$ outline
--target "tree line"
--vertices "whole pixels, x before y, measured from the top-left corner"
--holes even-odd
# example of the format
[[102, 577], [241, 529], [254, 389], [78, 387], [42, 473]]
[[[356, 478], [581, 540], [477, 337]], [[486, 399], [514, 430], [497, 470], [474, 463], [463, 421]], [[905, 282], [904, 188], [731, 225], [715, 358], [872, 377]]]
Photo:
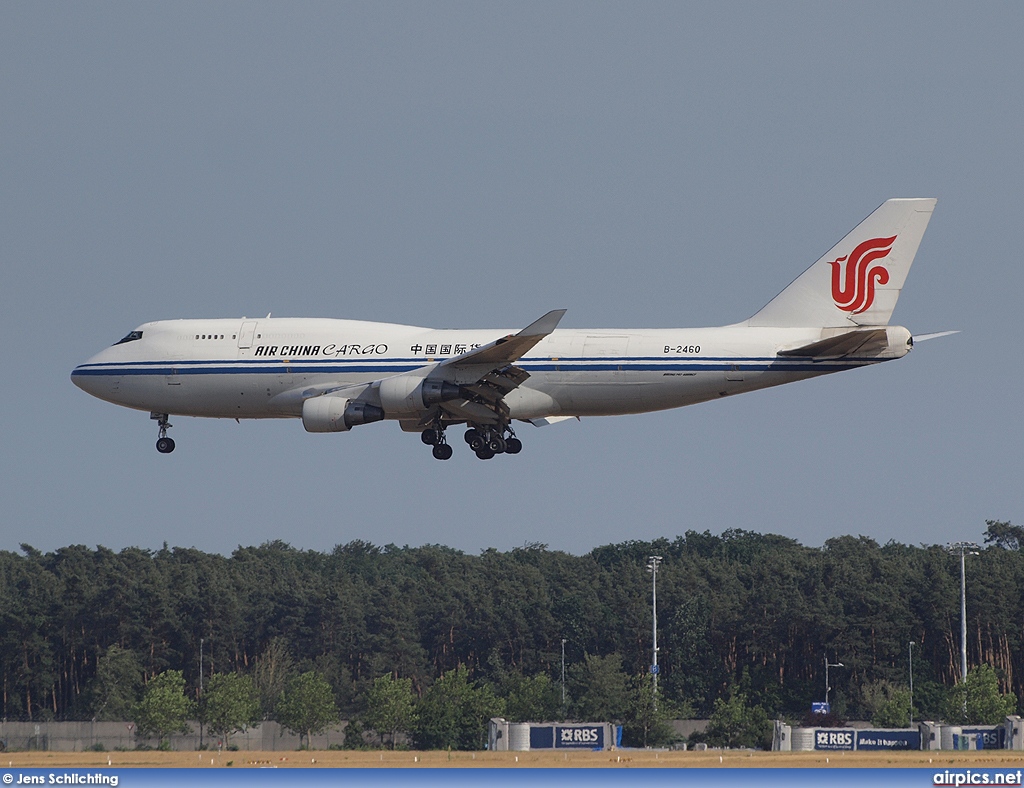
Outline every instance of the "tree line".
[[[719, 535], [690, 531], [676, 538], [601, 546], [580, 557], [537, 545], [471, 555], [439, 545], [406, 548], [353, 541], [326, 553], [296, 549], [281, 541], [237, 549], [229, 557], [188, 548], [110, 550], [74, 545], [45, 554], [24, 544], [20, 553], [0, 551], [0, 716], [14, 720], [119, 718], [158, 675], [179, 670], [185, 697], [200, 701], [200, 670], [207, 687], [219, 675], [247, 676], [253, 683], [260, 715], [267, 718], [291, 679], [312, 671], [328, 684], [339, 716], [364, 720], [376, 679], [386, 676], [406, 681], [417, 703], [454, 670], [474, 692], [490, 691], [507, 718], [542, 713], [552, 719], [628, 720], [639, 738], [658, 728], [650, 714], [651, 576], [644, 569], [651, 554], [663, 557], [658, 573], [659, 705], [681, 716], [708, 716], [741, 700], [771, 716], [803, 717], [813, 701], [824, 700], [824, 661], [844, 665], [830, 671], [830, 700], [837, 715], [869, 719], [906, 686], [912, 657], [914, 718], [942, 718], [950, 689], [960, 679], [959, 559], [939, 546], [914, 546], [850, 536], [829, 539], [820, 549], [784, 537], [733, 529]], [[1024, 527], [989, 520], [980, 554], [967, 558], [968, 662], [991, 667], [1001, 693], [1023, 695]]]

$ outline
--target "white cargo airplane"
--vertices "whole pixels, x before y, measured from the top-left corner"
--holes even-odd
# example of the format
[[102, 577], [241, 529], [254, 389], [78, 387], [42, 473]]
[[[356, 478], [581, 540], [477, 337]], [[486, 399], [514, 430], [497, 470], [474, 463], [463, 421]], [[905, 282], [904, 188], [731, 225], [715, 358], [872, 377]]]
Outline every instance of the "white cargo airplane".
[[438, 460], [453, 456], [445, 435], [448, 427], [466, 423], [465, 440], [481, 460], [523, 449], [512, 428], [513, 420], [543, 425], [573, 417], [630, 414], [678, 407], [899, 358], [914, 346], [910, 331], [888, 323], [934, 207], [934, 199], [891, 199], [882, 205], [760, 311], [742, 323], [712, 328], [637, 330], [555, 330], [565, 310], [553, 310], [517, 333], [498, 329], [446, 330], [352, 320], [295, 318], [176, 320], [145, 323], [71, 372], [73, 382], [88, 393], [119, 405], [149, 412], [159, 426], [158, 452], [171, 453], [175, 444], [167, 435], [169, 414], [223, 418], [299, 418], [308, 432], [345, 432], [355, 426], [388, 419], [421, 436]]

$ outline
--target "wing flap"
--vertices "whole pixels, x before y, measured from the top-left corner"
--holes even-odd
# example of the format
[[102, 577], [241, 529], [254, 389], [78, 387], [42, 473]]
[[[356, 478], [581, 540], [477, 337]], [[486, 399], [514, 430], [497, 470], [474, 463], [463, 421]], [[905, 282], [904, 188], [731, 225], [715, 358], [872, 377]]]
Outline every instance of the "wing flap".
[[465, 421], [480, 424], [495, 424], [502, 420], [507, 422], [509, 414], [508, 407], [500, 400], [492, 404], [468, 400], [457, 400], [441, 403], [439, 408], [450, 417], [457, 421]]
[[548, 426], [570, 420], [574, 418], [580, 421], [580, 417], [576, 416], [548, 416], [550, 417], [527, 419], [528, 422], [537, 427]]
[[485, 375], [475, 384], [463, 387], [473, 390], [488, 387], [498, 392], [499, 397], [507, 394], [527, 380], [531, 376], [524, 369], [514, 366], [508, 366], [504, 370], [491, 372]]

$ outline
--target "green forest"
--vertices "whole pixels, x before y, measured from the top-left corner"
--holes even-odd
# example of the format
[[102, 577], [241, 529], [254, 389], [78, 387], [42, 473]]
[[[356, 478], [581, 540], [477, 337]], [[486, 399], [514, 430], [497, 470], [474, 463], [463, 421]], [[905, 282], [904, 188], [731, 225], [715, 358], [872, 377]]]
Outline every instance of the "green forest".
[[[371, 718], [375, 680], [390, 676], [422, 701], [442, 679], [458, 677], [511, 719], [540, 713], [558, 719], [594, 719], [595, 714], [630, 716], [625, 695], [648, 693], [652, 642], [651, 575], [645, 568], [650, 555], [662, 556], [657, 578], [660, 700], [677, 717], [706, 717], [739, 701], [772, 716], [800, 720], [824, 694], [824, 660], [832, 662], [830, 700], [837, 716], [869, 720], [884, 700], [907, 685], [912, 655], [914, 718], [941, 719], [947, 694], [960, 678], [960, 560], [941, 546], [914, 546], [843, 535], [814, 548], [780, 536], [729, 529], [720, 535], [690, 531], [676, 538], [601, 546], [579, 557], [534, 543], [504, 553], [490, 548], [474, 556], [439, 545], [401, 547], [354, 541], [326, 553], [300, 550], [280, 541], [239, 548], [229, 556], [176, 547], [156, 550], [69, 546], [46, 554], [23, 544], [20, 552], [0, 552], [0, 664], [3, 718], [10, 720], [116, 719], [132, 712], [146, 685], [170, 671], [180, 671], [186, 698], [199, 698], [200, 672], [207, 687], [220, 676], [248, 676], [261, 694], [265, 716], [287, 681], [312, 672], [328, 683], [341, 719]], [[967, 556], [968, 664], [992, 666], [1001, 692], [1024, 695], [1024, 528], [990, 520], [978, 555]]]

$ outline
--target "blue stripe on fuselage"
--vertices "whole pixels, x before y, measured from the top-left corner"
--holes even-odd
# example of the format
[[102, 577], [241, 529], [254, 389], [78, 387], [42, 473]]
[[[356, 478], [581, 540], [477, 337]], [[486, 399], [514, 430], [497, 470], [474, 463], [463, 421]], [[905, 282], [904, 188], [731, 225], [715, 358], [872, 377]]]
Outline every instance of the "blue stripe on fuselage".
[[[264, 374], [274, 375], [291, 374], [369, 373], [378, 372], [384, 375], [394, 375], [418, 369], [429, 363], [422, 359], [403, 359], [374, 361], [341, 359], [308, 361], [275, 361], [246, 359], [214, 361], [183, 360], [177, 361], [107, 362], [81, 365], [73, 370], [72, 376], [102, 376]], [[796, 372], [814, 370], [842, 371], [880, 362], [878, 358], [828, 361], [799, 360], [788, 358], [784, 360], [769, 357], [692, 359], [684, 362], [653, 357], [640, 358], [589, 358], [550, 360], [520, 360], [517, 365], [532, 372], [584, 372], [607, 371], [639, 372], [722, 371], [767, 371]]]

